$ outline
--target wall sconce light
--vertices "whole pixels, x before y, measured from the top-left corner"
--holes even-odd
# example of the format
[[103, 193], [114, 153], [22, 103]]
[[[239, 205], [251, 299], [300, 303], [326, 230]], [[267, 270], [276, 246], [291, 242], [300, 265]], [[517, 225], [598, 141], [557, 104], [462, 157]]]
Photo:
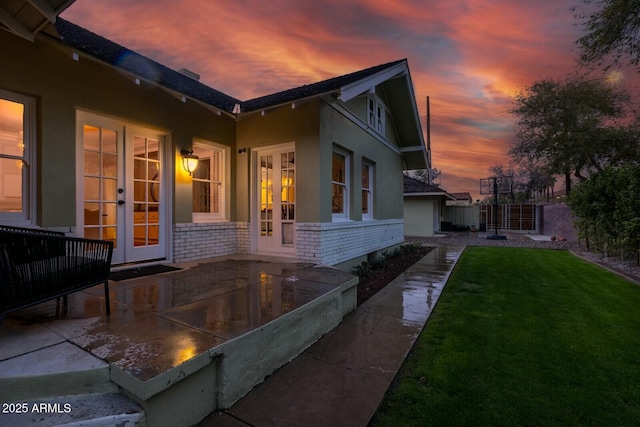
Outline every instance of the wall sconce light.
[[238, 153], [241, 154], [242, 154], [246, 153], [247, 149], [245, 148], [240, 148], [242, 149], [238, 149]]
[[183, 163], [183, 167], [189, 174], [191, 176], [193, 171], [197, 168], [199, 157], [193, 154], [193, 150], [182, 149], [180, 152], [182, 159]]

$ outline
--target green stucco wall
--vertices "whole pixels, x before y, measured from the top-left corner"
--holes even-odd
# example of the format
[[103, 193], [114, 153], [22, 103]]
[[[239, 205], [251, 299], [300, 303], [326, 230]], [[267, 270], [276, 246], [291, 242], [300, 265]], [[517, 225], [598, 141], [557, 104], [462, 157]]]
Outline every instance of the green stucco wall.
[[437, 211], [437, 201], [433, 199], [420, 197], [407, 197], [404, 201], [404, 232], [405, 236], [434, 236], [434, 216]]
[[375, 219], [398, 219], [403, 217], [403, 170], [401, 156], [372, 136], [364, 129], [341, 114], [329, 105], [323, 103], [320, 110], [321, 125], [320, 130], [320, 164], [324, 166], [320, 170], [320, 222], [328, 222], [332, 221], [331, 204], [331, 161], [334, 145], [349, 152], [351, 162], [350, 173], [351, 177], [350, 214], [350, 219], [357, 221], [362, 220], [361, 185], [362, 161], [365, 159], [375, 164], [373, 213]]
[[[190, 148], [194, 139], [201, 139], [232, 147], [230, 160], [232, 183], [235, 177], [235, 121], [228, 116], [220, 115], [189, 100], [185, 102], [146, 82], [136, 85], [134, 78], [81, 55], [78, 62], [72, 59], [72, 50], [58, 43], [47, 40], [45, 35], [38, 36], [35, 42], [26, 41], [6, 31], [0, 31], [0, 88], [36, 98], [37, 104], [37, 151], [38, 155], [37, 216], [33, 222], [43, 227], [75, 227], [76, 180], [75, 175], [75, 114], [78, 109], [165, 131], [170, 134], [176, 159], [181, 148]], [[174, 170], [170, 185], [175, 186], [174, 207], [174, 222], [191, 222], [191, 181]], [[230, 204], [231, 220], [235, 220], [235, 195], [232, 190]]]
[[318, 118], [319, 99], [297, 104], [292, 108], [290, 104], [265, 111], [263, 116], [261, 111], [241, 118], [237, 124], [237, 149], [247, 148], [246, 153], [237, 156], [238, 181], [236, 189], [237, 193], [237, 203], [238, 221], [249, 221], [251, 204], [250, 181], [249, 183], [252, 151], [263, 147], [295, 142], [297, 179], [296, 186], [296, 222], [319, 222], [320, 200], [319, 196], [321, 185], [318, 178], [322, 169], [330, 168], [330, 157], [326, 165], [321, 161], [318, 134], [319, 123]]

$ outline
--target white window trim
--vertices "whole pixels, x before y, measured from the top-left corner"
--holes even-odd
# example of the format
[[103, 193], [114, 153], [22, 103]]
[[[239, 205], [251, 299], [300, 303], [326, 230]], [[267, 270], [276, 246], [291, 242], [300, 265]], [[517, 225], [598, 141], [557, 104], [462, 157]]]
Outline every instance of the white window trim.
[[[332, 154], [332, 158], [334, 154], [342, 156], [345, 160], [345, 183], [338, 182], [331, 180], [331, 184], [343, 185], [345, 192], [343, 202], [343, 213], [332, 213], [332, 221], [350, 221], [350, 155], [347, 151], [334, 147]], [[333, 169], [332, 171], [332, 179], [333, 177]]]
[[27, 163], [30, 172], [22, 177], [23, 198], [22, 201], [22, 212], [0, 212], [0, 220], [4, 223], [18, 226], [25, 225], [34, 225], [36, 202], [36, 181], [37, 166], [36, 161], [37, 157], [35, 144], [36, 140], [36, 102], [34, 98], [25, 96], [0, 89], [0, 98], [9, 101], [23, 104], [24, 108], [23, 119], [23, 140], [24, 148], [22, 160]]
[[[367, 123], [369, 127], [379, 134], [385, 136], [387, 107], [375, 94], [368, 94], [367, 97]], [[371, 107], [373, 104], [373, 111], [371, 111]]]
[[[373, 213], [373, 201], [375, 188], [374, 177], [374, 170], [375, 166], [374, 163], [367, 160], [363, 160], [362, 165], [363, 169], [366, 165], [369, 169], [369, 188], [367, 189], [368, 193], [368, 214], [362, 213], [362, 220], [371, 220], [374, 218]], [[361, 191], [365, 191], [365, 188], [361, 188]]]
[[227, 197], [228, 193], [229, 177], [227, 171], [229, 171], [228, 163], [229, 155], [229, 148], [221, 145], [206, 141], [199, 140], [194, 142], [192, 146], [220, 152], [220, 175], [222, 180], [219, 184], [220, 192], [220, 213], [206, 213], [192, 212], [192, 221], [195, 223], [203, 223], [226, 222], [228, 217], [228, 204]]

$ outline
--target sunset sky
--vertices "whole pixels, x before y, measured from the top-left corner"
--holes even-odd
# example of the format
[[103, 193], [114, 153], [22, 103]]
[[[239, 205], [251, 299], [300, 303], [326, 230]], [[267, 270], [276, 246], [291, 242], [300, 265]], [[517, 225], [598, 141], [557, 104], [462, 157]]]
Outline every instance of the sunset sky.
[[433, 166], [442, 171], [441, 187], [449, 192], [468, 192], [479, 198], [479, 178], [489, 177], [489, 166], [508, 163], [506, 155], [512, 140], [514, 120], [510, 112], [512, 96], [535, 81], [546, 77], [561, 78], [574, 70], [578, 52], [575, 42], [582, 33], [582, 28], [570, 8], [582, 4], [581, 0], [405, 0], [273, 0], [266, 2], [250, 0], [218, 1], [186, 0], [78, 0], [60, 16], [174, 69], [187, 68], [201, 75], [201, 82], [234, 97], [244, 100], [311, 83], [398, 59], [407, 58], [425, 133], [426, 97], [431, 97], [431, 135]]

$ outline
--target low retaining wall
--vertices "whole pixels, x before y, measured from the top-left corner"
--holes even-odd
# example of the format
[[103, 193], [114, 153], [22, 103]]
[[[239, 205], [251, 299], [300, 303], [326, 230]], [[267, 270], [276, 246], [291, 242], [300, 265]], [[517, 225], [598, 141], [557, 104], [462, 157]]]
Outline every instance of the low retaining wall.
[[[320, 338], [338, 325], [344, 316], [356, 308], [358, 278], [354, 276], [319, 298], [285, 314], [260, 327], [213, 348], [147, 381], [138, 380], [117, 366], [111, 365], [111, 380], [122, 388], [124, 393], [145, 409], [147, 426], [166, 425], [195, 425], [215, 410], [228, 408], [273, 372], [296, 357]], [[326, 277], [332, 273], [323, 271], [326, 267], [318, 267], [316, 274]]]

